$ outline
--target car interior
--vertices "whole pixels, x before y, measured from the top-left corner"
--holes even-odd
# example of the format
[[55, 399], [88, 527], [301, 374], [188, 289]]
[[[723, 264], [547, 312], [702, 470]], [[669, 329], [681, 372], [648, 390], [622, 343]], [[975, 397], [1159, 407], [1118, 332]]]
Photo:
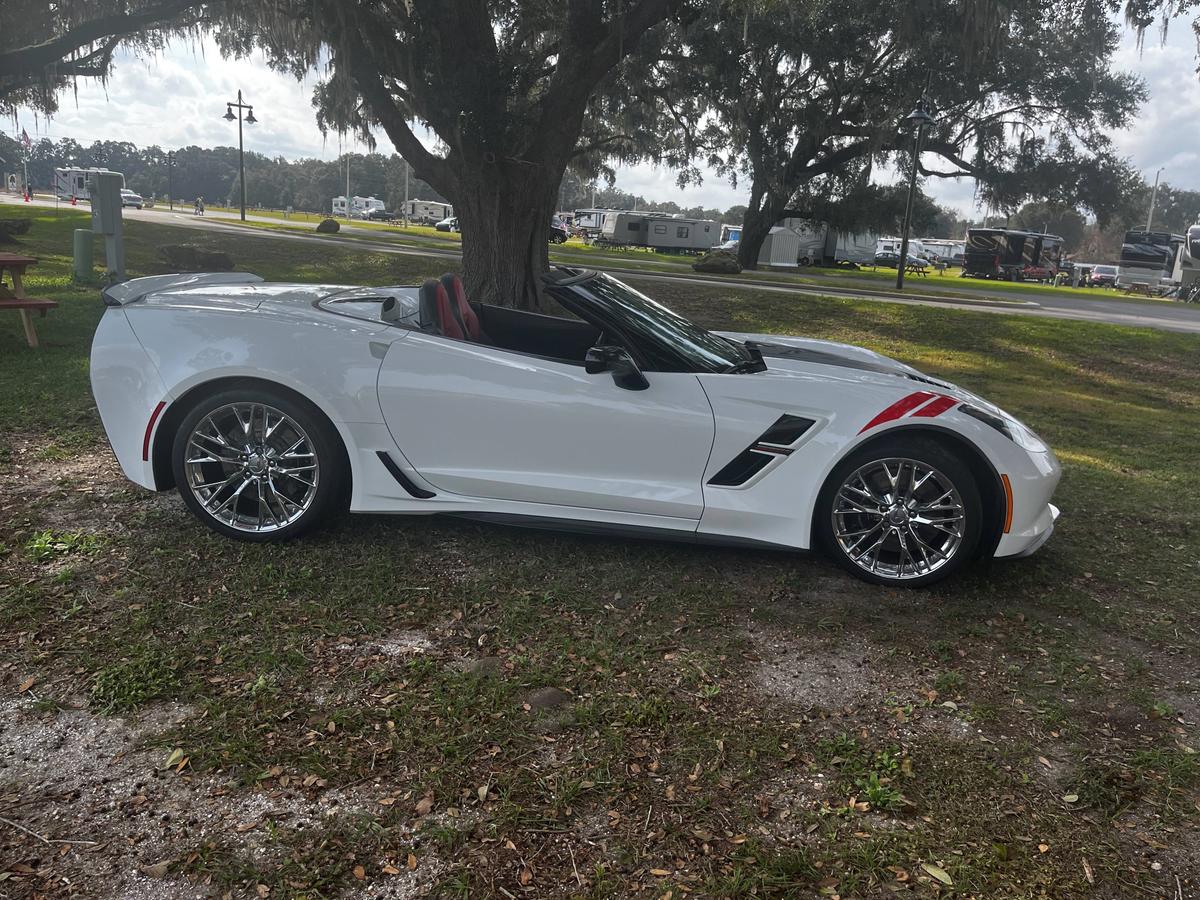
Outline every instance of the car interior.
[[459, 275], [447, 273], [439, 280], [427, 279], [419, 290], [419, 320], [422, 331], [451, 338], [556, 360], [582, 364], [588, 350], [600, 342], [601, 329], [579, 319], [544, 314], [469, 302]]

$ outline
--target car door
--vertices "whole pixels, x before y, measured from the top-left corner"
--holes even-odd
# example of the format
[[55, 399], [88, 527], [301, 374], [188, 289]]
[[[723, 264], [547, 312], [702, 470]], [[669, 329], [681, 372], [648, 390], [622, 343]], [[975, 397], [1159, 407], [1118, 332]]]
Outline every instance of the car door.
[[399, 450], [426, 481], [442, 491], [474, 497], [627, 512], [698, 521], [703, 511], [702, 477], [713, 442], [714, 422], [711, 407], [694, 373], [647, 373], [650, 388], [637, 392], [618, 387], [609, 373], [588, 374], [582, 365], [517, 353], [429, 334], [415, 333], [389, 347], [380, 371], [378, 387], [382, 412]]

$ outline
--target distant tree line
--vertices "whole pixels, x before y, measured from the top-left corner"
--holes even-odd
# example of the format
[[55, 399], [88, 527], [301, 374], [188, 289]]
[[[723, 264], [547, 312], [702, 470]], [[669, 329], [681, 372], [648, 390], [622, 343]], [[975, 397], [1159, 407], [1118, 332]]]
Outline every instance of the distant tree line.
[[[303, 159], [292, 161], [255, 152], [245, 153], [247, 204], [256, 207], [330, 213], [331, 199], [345, 193], [347, 157], [350, 165], [350, 189], [353, 195], [379, 197], [391, 209], [399, 209], [404, 197], [405, 162], [400, 156], [375, 153], [344, 155], [336, 160]], [[86, 146], [68, 137], [53, 141], [45, 138], [34, 142], [28, 153], [29, 178], [35, 189], [50, 190], [55, 167], [102, 167], [123, 173], [128, 187], [144, 196], [168, 197], [168, 151], [156, 145], [144, 149], [123, 141], [98, 141]], [[238, 152], [236, 147], [203, 148], [191, 146], [175, 150], [170, 174], [171, 192], [177, 200], [193, 201], [201, 196], [210, 204], [234, 205], [238, 200]], [[18, 161], [25, 158], [25, 149], [13, 138], [0, 132], [0, 157], [8, 160], [5, 170], [19, 170]], [[408, 190], [411, 199], [446, 200], [440, 194], [410, 171]]]

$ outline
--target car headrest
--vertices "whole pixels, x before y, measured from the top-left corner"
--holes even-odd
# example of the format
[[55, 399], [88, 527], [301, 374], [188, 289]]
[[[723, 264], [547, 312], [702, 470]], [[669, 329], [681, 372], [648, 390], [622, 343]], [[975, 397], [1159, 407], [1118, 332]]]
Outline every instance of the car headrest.
[[423, 282], [419, 291], [419, 315], [420, 329], [440, 335], [442, 331], [438, 310], [438, 291], [441, 286], [435, 279], [429, 278]]

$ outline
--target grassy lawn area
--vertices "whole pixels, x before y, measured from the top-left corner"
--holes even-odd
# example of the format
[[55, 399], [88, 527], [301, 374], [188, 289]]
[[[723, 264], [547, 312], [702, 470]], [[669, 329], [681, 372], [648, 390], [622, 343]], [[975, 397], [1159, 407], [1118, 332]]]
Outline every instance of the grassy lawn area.
[[[1194, 606], [1200, 593], [1199, 342], [1194, 336], [1059, 320], [653, 282], [644, 289], [709, 327], [812, 335], [866, 345], [976, 390], [1020, 416], [1056, 447], [1064, 466], [1059, 533], [1034, 558], [979, 568], [936, 590], [899, 592], [861, 585], [818, 557], [559, 535], [423, 518], [348, 516], [304, 540], [280, 546], [239, 545], [203, 529], [174, 494], [152, 495], [124, 481], [103, 438], [87, 384], [87, 349], [101, 310], [96, 288], [70, 286], [70, 232], [84, 217], [30, 209], [36, 223], [23, 248], [43, 258], [27, 287], [62, 304], [39, 323], [42, 350], [26, 349], [16, 315], [0, 316], [0, 895], [26, 898], [80, 890], [113, 896], [384, 897], [969, 897], [1003, 898], [1192, 897], [1200, 890], [1200, 638]], [[154, 246], [187, 241], [222, 249], [265, 278], [387, 284], [441, 273], [450, 261], [279, 241], [126, 222], [130, 274], [161, 272]]]

